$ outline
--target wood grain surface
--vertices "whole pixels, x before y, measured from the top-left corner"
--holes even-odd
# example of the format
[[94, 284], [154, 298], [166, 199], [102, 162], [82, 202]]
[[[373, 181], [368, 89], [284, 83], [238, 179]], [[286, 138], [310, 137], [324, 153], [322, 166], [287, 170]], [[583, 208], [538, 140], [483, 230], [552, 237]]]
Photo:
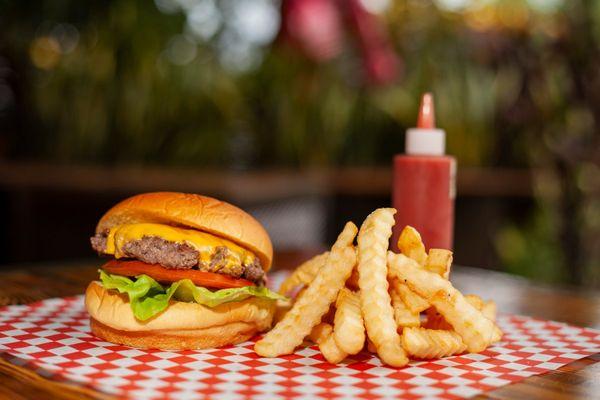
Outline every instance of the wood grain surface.
[[[527, 280], [492, 271], [457, 266], [453, 272], [453, 283], [465, 293], [474, 293], [496, 301], [501, 312], [527, 315], [540, 318], [560, 321], [579, 326], [600, 329], [600, 293], [534, 284]], [[82, 294], [90, 281], [96, 279], [101, 261], [81, 261], [81, 262], [38, 265], [26, 265], [15, 268], [0, 270], [0, 305], [21, 304], [53, 297]], [[600, 398], [600, 353], [571, 363], [554, 372], [529, 378], [519, 383], [506, 386], [477, 397], [477, 399], [580, 399]], [[13, 365], [0, 358], [0, 398], [15, 399], [110, 399], [107, 395], [81, 386], [49, 380], [28, 369]], [[315, 251], [278, 253], [275, 261], [278, 268], [291, 269]]]

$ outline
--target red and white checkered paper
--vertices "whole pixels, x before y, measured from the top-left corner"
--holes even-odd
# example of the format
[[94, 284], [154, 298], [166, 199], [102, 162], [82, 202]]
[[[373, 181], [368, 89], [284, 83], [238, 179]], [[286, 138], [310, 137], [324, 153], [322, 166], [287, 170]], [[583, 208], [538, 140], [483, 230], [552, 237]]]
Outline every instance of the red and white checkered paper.
[[405, 368], [392, 368], [382, 365], [378, 358], [368, 353], [361, 353], [338, 365], [328, 364], [315, 346], [303, 348], [292, 355], [269, 359], [254, 354], [252, 341], [224, 348], [198, 351], [182, 351], [138, 350], [105, 342], [91, 335], [82, 296], [51, 299], [28, 305], [0, 308], [0, 355], [14, 364], [23, 365], [53, 379], [81, 384], [103, 392], [126, 398], [175, 398], [179, 400], [190, 398], [251, 399], [386, 398], [453, 398], [468, 397], [539, 374], [554, 370], [572, 361], [600, 351], [600, 331], [579, 328], [556, 322], [539, 320], [521, 316], [500, 315], [498, 322], [505, 335], [503, 341], [479, 354], [468, 354], [431, 361], [413, 361]]

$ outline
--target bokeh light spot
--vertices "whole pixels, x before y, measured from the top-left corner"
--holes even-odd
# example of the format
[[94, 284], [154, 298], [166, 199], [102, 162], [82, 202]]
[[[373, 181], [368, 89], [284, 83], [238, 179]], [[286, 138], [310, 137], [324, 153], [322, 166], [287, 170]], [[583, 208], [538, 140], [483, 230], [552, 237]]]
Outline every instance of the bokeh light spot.
[[250, 43], [238, 39], [232, 32], [226, 32], [221, 38], [219, 45], [219, 60], [225, 69], [231, 72], [238, 73], [249, 71], [257, 67], [262, 60], [262, 54], [259, 49], [254, 47]]
[[76, 47], [79, 41], [79, 32], [73, 25], [64, 23], [65, 24], [59, 24], [54, 27], [51, 32], [51, 36], [58, 42], [60, 46], [60, 50], [65, 54], [71, 53]]
[[520, 2], [514, 2], [514, 4], [503, 4], [498, 6], [498, 17], [501, 24], [510, 29], [523, 29], [527, 26], [529, 19], [529, 10], [525, 4]]
[[527, 0], [527, 2], [532, 9], [538, 12], [547, 13], [552, 13], [558, 11], [564, 4], [564, 0]]
[[194, 36], [206, 41], [212, 37], [217, 32], [221, 25], [222, 19], [220, 12], [216, 6], [214, 0], [202, 0], [195, 4], [192, 8], [187, 16], [187, 26]]
[[451, 11], [460, 11], [470, 6], [473, 0], [435, 0], [436, 5], [440, 8], [444, 10]]
[[32, 63], [38, 68], [46, 70], [54, 68], [60, 60], [61, 56], [61, 49], [57, 40], [53, 37], [45, 37], [36, 38], [31, 44], [29, 52]]
[[173, 14], [177, 13], [180, 9], [179, 3], [175, 0], [155, 0], [155, 4], [158, 9], [162, 12], [166, 14]]
[[280, 15], [273, 3], [267, 0], [248, 0], [239, 2], [233, 9], [233, 13], [230, 25], [239, 35], [244, 40], [257, 45], [264, 45], [269, 43], [273, 40], [279, 29], [280, 23]]
[[188, 64], [195, 58], [197, 54], [197, 50], [196, 45], [194, 42], [184, 35], [175, 35], [168, 43], [166, 51], [166, 55], [170, 62], [176, 65], [184, 65]]
[[365, 9], [370, 12], [376, 14], [380, 14], [388, 10], [391, 4], [391, 0], [360, 0], [360, 2]]

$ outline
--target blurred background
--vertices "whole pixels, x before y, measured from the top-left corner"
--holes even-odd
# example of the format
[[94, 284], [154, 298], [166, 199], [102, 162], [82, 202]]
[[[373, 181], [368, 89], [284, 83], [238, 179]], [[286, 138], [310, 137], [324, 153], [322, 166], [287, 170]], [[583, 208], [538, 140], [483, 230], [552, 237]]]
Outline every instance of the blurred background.
[[459, 159], [454, 258], [460, 264], [506, 271], [544, 281], [600, 287], [600, 0], [175, 0], [50, 1], [20, 2], [0, 0], [0, 261], [2, 265], [95, 257], [87, 242], [99, 217], [115, 202], [134, 193], [155, 190], [179, 190], [215, 195], [246, 208], [266, 224], [278, 250], [317, 249], [332, 241], [345, 220], [361, 221], [373, 208], [390, 204], [391, 159], [403, 150], [405, 129], [415, 125], [420, 93], [432, 90], [436, 99], [438, 125], [447, 130], [447, 151]]

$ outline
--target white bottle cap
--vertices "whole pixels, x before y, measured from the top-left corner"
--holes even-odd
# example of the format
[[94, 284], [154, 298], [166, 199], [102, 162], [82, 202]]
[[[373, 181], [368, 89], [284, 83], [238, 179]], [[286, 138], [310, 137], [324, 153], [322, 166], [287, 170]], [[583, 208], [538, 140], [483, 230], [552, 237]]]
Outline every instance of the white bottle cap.
[[429, 155], [440, 156], [445, 154], [445, 130], [440, 129], [411, 128], [407, 130], [405, 140], [405, 153], [413, 155]]

